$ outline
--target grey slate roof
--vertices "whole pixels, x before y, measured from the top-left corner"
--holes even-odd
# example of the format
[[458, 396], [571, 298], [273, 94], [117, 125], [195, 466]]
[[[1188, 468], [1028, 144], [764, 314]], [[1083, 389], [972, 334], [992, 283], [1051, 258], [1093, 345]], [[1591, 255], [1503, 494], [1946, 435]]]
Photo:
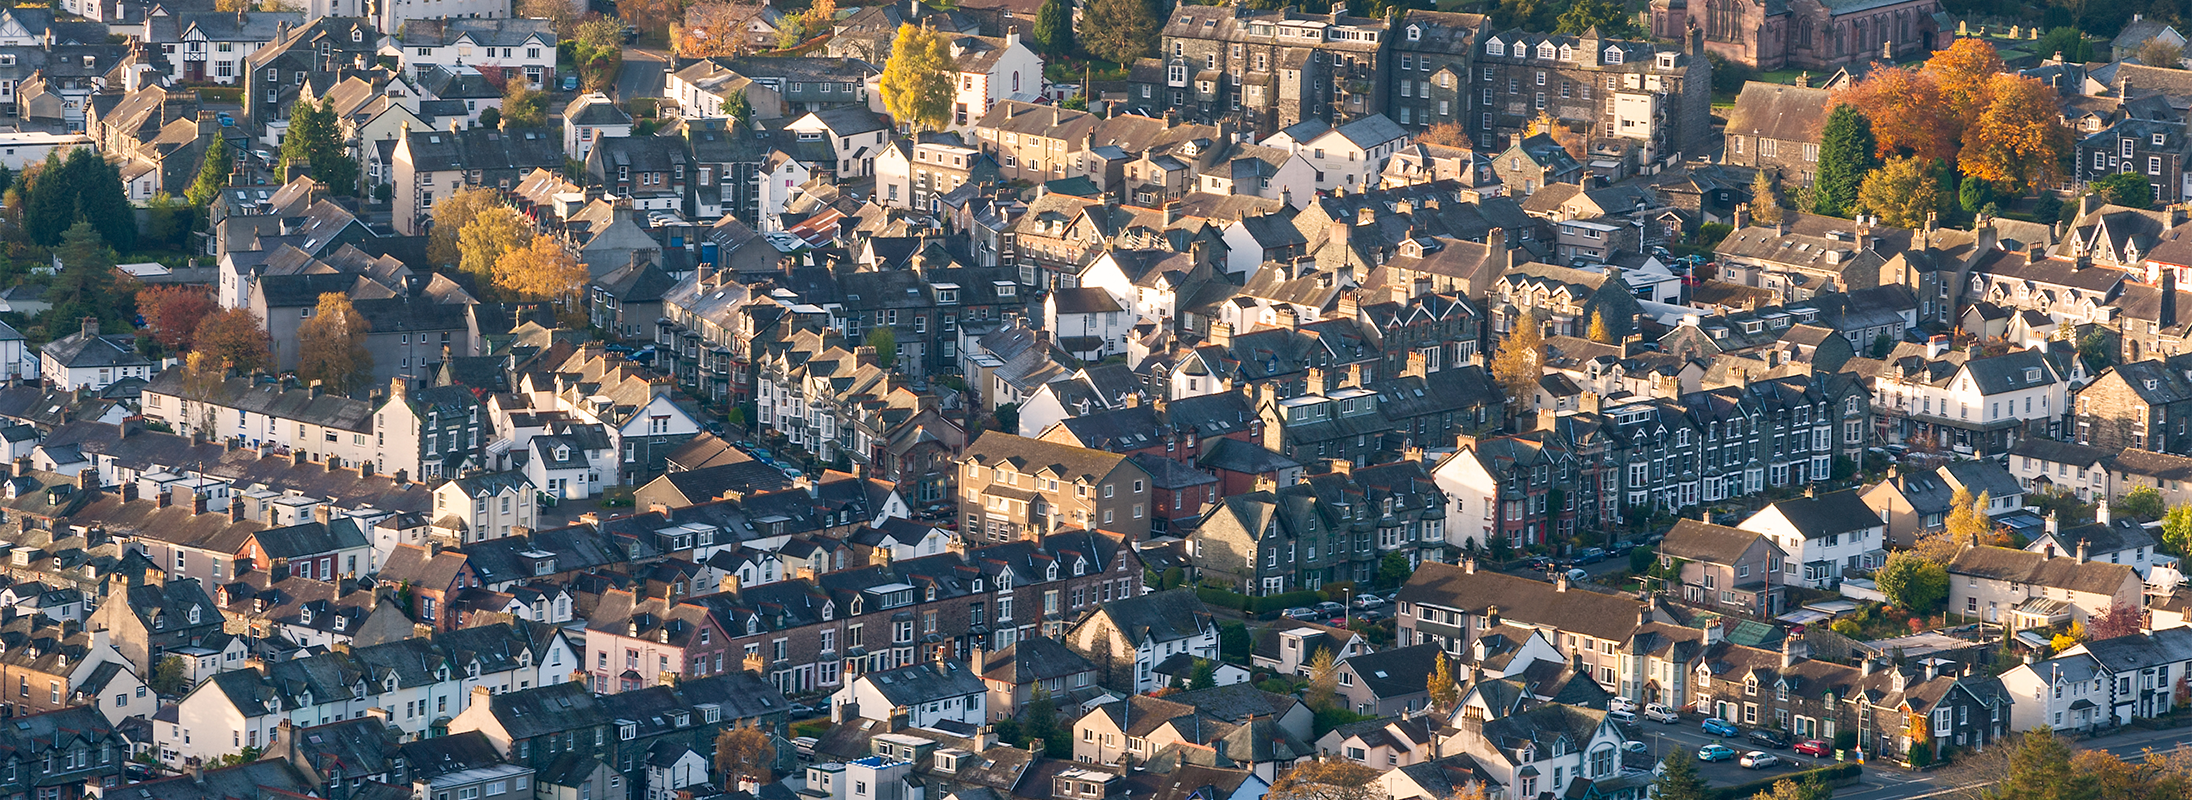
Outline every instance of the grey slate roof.
[[1214, 624], [1209, 611], [1192, 589], [1182, 588], [1141, 595], [1102, 604], [1098, 613], [1106, 614], [1131, 645], [1146, 641], [1169, 642], [1196, 636]]
[[1810, 497], [1791, 498], [1773, 503], [1770, 507], [1776, 509], [1807, 539], [1819, 538], [1832, 534], [1846, 533], [1884, 525], [1878, 514], [1863, 502], [1856, 490], [1852, 489]]
[[957, 697], [982, 693], [985, 689], [980, 677], [956, 661], [945, 660], [937, 662], [926, 662], [864, 675], [862, 679], [868, 681], [886, 698], [896, 705], [916, 705]]

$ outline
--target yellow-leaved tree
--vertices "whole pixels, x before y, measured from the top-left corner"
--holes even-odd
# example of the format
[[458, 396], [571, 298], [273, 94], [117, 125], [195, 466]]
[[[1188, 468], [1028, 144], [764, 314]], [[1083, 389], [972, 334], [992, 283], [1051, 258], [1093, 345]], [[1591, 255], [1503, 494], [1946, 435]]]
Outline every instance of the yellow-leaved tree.
[[950, 123], [954, 64], [948, 43], [936, 31], [910, 24], [901, 24], [882, 74], [879, 88], [887, 110], [895, 120], [915, 130], [940, 130]]
[[494, 264], [494, 282], [501, 294], [508, 298], [536, 302], [551, 302], [557, 305], [559, 320], [583, 326], [583, 294], [590, 278], [589, 270], [570, 253], [556, 237], [535, 235], [526, 245], [504, 253]]
[[481, 287], [497, 286], [495, 267], [505, 254], [526, 246], [533, 236], [533, 228], [515, 212], [506, 207], [496, 206], [480, 213], [465, 225], [459, 235], [459, 270], [474, 278]]
[[330, 393], [344, 394], [368, 384], [372, 380], [373, 364], [365, 345], [370, 326], [345, 294], [331, 292], [320, 295], [313, 317], [305, 321], [298, 329], [299, 365], [297, 372], [300, 379], [319, 382]]

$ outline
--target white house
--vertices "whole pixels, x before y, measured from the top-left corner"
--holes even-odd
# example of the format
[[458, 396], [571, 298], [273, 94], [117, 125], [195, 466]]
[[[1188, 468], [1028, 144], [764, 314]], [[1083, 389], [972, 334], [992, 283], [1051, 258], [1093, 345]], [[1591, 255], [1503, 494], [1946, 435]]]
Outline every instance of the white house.
[[1300, 155], [1317, 171], [1316, 189], [1320, 191], [1340, 189], [1356, 192], [1375, 187], [1388, 161], [1409, 143], [1410, 137], [1407, 131], [1381, 113], [1335, 127], [1320, 119], [1306, 120], [1284, 129], [1263, 141], [1263, 145], [1285, 149]]
[[1134, 596], [1102, 604], [1068, 631], [1064, 640], [1071, 649], [1088, 656], [1101, 668], [1108, 666], [1131, 670], [1131, 687], [1134, 694], [1146, 693], [1166, 684], [1164, 677], [1155, 673], [1155, 667], [1179, 655], [1218, 662], [1218, 630], [1207, 609], [1191, 590], [1183, 588]]
[[1845, 573], [1876, 568], [1885, 562], [1886, 523], [1865, 503], [1855, 489], [1820, 495], [1807, 486], [1805, 497], [1777, 501], [1744, 520], [1736, 527], [1764, 535], [1788, 553], [1786, 583], [1817, 589], [1834, 589]]
[[[132, 378], [149, 381], [153, 372], [152, 362], [136, 352], [134, 336], [123, 334], [102, 336], [97, 318], [85, 317], [80, 332], [48, 342], [40, 351], [40, 372], [47, 385], [65, 391], [84, 389], [102, 390], [117, 381]], [[22, 347], [20, 333], [13, 346]], [[5, 346], [0, 346], [0, 353], [5, 353]]]
[[784, 230], [782, 215], [788, 204], [799, 194], [800, 188], [813, 178], [813, 171], [808, 165], [788, 153], [776, 151], [765, 158], [755, 178], [760, 222], [759, 231], [763, 233], [780, 232]]
[[468, 544], [512, 535], [514, 529], [535, 529], [538, 487], [519, 471], [475, 474], [446, 481], [434, 489], [434, 506], [433, 521], [437, 525], [457, 524], [461, 541]]
[[2024, 350], [1991, 357], [1972, 357], [1964, 351], [1950, 351], [1947, 336], [1935, 336], [1926, 345], [1901, 344], [1877, 376], [1873, 408], [1888, 422], [1887, 435], [1892, 441], [1928, 441], [1959, 454], [2000, 454], [2022, 439], [2026, 430], [2059, 438], [2070, 382], [2039, 350]]
[[1449, 545], [1464, 548], [1488, 546], [1499, 527], [1496, 511], [1499, 500], [1499, 482], [1484, 462], [1480, 447], [1473, 443], [1464, 446], [1442, 460], [1431, 471], [1434, 482], [1448, 500], [1446, 539]]
[[950, 130], [965, 130], [982, 119], [994, 103], [1003, 100], [1036, 101], [1044, 95], [1043, 60], [1021, 42], [1018, 32], [1008, 32], [1005, 37], [961, 36], [952, 39], [950, 45], [957, 69]]
[[709, 760], [685, 744], [666, 739], [657, 742], [646, 751], [645, 768], [647, 788], [647, 800], [676, 800], [680, 791], [695, 786], [705, 786], [710, 783]]
[[632, 121], [630, 116], [602, 93], [594, 92], [577, 97], [566, 107], [564, 115], [564, 151], [571, 158], [583, 161], [587, 158], [596, 140], [605, 137], [627, 137], [631, 135]]
[[392, 32], [381, 53], [399, 58], [407, 75], [418, 76], [435, 67], [469, 66], [486, 73], [517, 72], [539, 87], [555, 79], [557, 47], [551, 21], [544, 19], [510, 18], [508, 5], [499, 6], [485, 0], [389, 0], [376, 6], [382, 21], [381, 30]]
[[1090, 362], [1099, 361], [1112, 354], [1125, 352], [1127, 335], [1137, 320], [1110, 292], [1102, 288], [1085, 287], [1055, 289], [1044, 301], [1044, 327], [1057, 335], [1057, 345], [1068, 353]]
[[2095, 642], [2080, 643], [2053, 658], [2019, 665], [1999, 677], [2012, 702], [2011, 720], [2014, 731], [2041, 728], [2066, 731], [2125, 725], [2133, 720], [2168, 714], [2174, 707], [2179, 686], [2192, 672], [2192, 627], [2176, 627]]
[[603, 477], [616, 475], [615, 448], [601, 425], [567, 426], [561, 433], [532, 436], [527, 444], [531, 454], [522, 472], [530, 482], [548, 495], [558, 499], [588, 499], [606, 485]]
[[282, 722], [287, 721], [298, 727], [310, 727], [362, 716], [373, 705], [364, 680], [332, 682], [351, 672], [341, 667], [350, 657], [348, 653], [325, 653], [304, 658], [271, 663], [261, 668], [236, 669], [219, 673], [197, 686], [178, 704], [175, 721], [155, 723], [154, 732], [163, 763], [178, 767], [185, 759], [214, 760], [249, 748], [270, 745]]
[[893, 132], [887, 121], [863, 107], [838, 107], [809, 113], [785, 126], [800, 141], [827, 141], [831, 146], [836, 162], [834, 167], [841, 180], [872, 175], [874, 162]]
[[1463, 719], [1462, 709], [1457, 709], [1450, 722], [1462, 732], [1441, 742], [1440, 751], [1457, 752], [1473, 757], [1480, 771], [1488, 774], [1492, 781], [1506, 789], [1500, 793], [1508, 797], [1569, 796], [1569, 786], [1582, 780], [1599, 781], [1623, 775], [1621, 749], [1626, 738], [1617, 724], [1607, 717], [1607, 710], [1552, 703], [1483, 722]]
[[94, 146], [91, 137], [82, 133], [55, 133], [40, 131], [0, 130], [0, 164], [19, 172], [30, 164], [43, 162], [48, 154], [57, 152], [64, 157], [71, 151], [81, 148], [90, 148]]
[[987, 724], [986, 685], [967, 665], [946, 659], [864, 674], [831, 695], [832, 720], [841, 722], [856, 718], [889, 722], [896, 713], [904, 712], [907, 725], [929, 729], [941, 722], [954, 722], [973, 727]]

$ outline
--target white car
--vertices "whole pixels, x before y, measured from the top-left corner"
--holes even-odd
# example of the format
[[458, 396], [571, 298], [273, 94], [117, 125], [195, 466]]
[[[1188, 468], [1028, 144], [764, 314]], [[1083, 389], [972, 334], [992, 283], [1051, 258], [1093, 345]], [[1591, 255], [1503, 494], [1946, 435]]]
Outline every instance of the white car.
[[1676, 724], [1680, 722], [1679, 714], [1670, 707], [1655, 703], [1646, 706], [1642, 714], [1644, 719], [1667, 724]]
[[1762, 751], [1751, 751], [1741, 756], [1739, 760], [1739, 766], [1748, 769], [1761, 769], [1777, 765], [1781, 763], [1780, 759], [1773, 754]]
[[1613, 696], [1608, 699], [1606, 708], [1610, 711], [1626, 711], [1633, 712], [1637, 710], [1637, 702], [1626, 697], [1618, 696]]

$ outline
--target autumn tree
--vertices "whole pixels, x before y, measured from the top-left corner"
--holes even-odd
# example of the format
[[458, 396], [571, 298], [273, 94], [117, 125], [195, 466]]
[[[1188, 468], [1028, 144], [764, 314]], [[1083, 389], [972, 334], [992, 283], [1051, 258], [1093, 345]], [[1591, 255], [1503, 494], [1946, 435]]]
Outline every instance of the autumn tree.
[[[1958, 130], [1967, 132], [1978, 124], [1979, 118], [1993, 102], [1992, 78], [2005, 72], [2006, 67], [1994, 45], [1981, 37], [1957, 38], [1950, 46], [1934, 53], [1919, 71], [1932, 79], [1939, 93], [1943, 109], [1933, 109], [1932, 114], [1945, 109], [1953, 119]], [[2047, 110], [2056, 114], [2056, 107], [2051, 103]]]
[[192, 352], [185, 358], [182, 374], [183, 412], [188, 430], [193, 436], [210, 440], [216, 438], [216, 413], [220, 406], [216, 402], [227, 377], [229, 365], [206, 352]]
[[1593, 310], [1587, 330], [1587, 336], [1591, 341], [1604, 344], [1612, 344], [1618, 341], [1611, 332], [1602, 310]]
[[574, 5], [566, 0], [519, 0], [517, 7], [518, 16], [525, 18], [546, 19], [550, 21], [558, 41], [572, 38], [580, 16]]
[[1869, 119], [1849, 104], [1838, 104], [1829, 114], [1824, 128], [1817, 175], [1814, 182], [1815, 196], [1812, 212], [1830, 216], [1848, 216], [1855, 208], [1864, 178], [1877, 167], [1875, 153], [1877, 145]]
[[1448, 658], [1441, 654], [1435, 658], [1433, 671], [1427, 680], [1427, 690], [1432, 708], [1441, 711], [1448, 710], [1459, 701], [1460, 689]]
[[436, 203], [432, 211], [432, 224], [428, 235], [427, 256], [430, 262], [437, 266], [453, 266], [460, 262], [462, 255], [459, 245], [459, 237], [464, 227], [483, 212], [503, 206], [497, 190], [482, 187], [459, 190]]
[[1381, 775], [1378, 770], [1349, 761], [1338, 759], [1303, 760], [1277, 778], [1266, 792], [1267, 800], [1374, 800], [1383, 794], [1373, 782]]
[[[691, 58], [736, 57], [751, 49], [746, 38], [747, 26], [763, 11], [763, 6], [756, 3], [734, 3], [717, 0], [695, 3], [685, 10], [683, 21], [672, 29], [675, 48], [680, 57]], [[796, 21], [787, 16], [785, 25], [795, 25]]]
[[629, 24], [643, 31], [661, 31], [682, 17], [687, 5], [687, 0], [620, 0], [616, 5], [617, 16]]
[[1082, 45], [1089, 53], [1122, 65], [1131, 65], [1135, 60], [1148, 54], [1150, 43], [1157, 41], [1158, 22], [1147, 0], [1092, 0], [1085, 9], [1079, 34]]
[[[1944, 535], [1959, 549], [1974, 542], [1982, 542], [1991, 538], [1993, 523], [1985, 508], [1991, 503], [1990, 493], [1982, 492], [1975, 498], [1967, 487], [1958, 487], [1952, 494], [1951, 504], [1944, 521]], [[1944, 564], [1955, 556], [1953, 551], [1943, 558], [1929, 559]]]
[[2140, 633], [2143, 625], [2143, 610], [2139, 605], [2126, 603], [2113, 603], [2105, 611], [2090, 616], [2085, 630], [2089, 641], [2102, 641]]
[[1473, 144], [1465, 130], [1457, 123], [1445, 122], [1432, 125], [1415, 137], [1414, 142], [1421, 144], [1428, 144], [1469, 149]]
[[1988, 83], [1991, 99], [1979, 115], [1975, 125], [1966, 132], [1958, 163], [1961, 174], [2003, 187], [2052, 186], [2063, 173], [2071, 155], [2073, 142], [2070, 131], [2060, 124], [2057, 90], [2033, 78], [2009, 73], [1994, 75]]
[[473, 277], [481, 287], [497, 287], [496, 264], [508, 253], [525, 247], [533, 236], [533, 228], [513, 210], [499, 205], [482, 212], [465, 224], [459, 234], [459, 270]]
[[583, 326], [583, 294], [590, 279], [589, 269], [574, 257], [556, 237], [535, 235], [526, 245], [508, 251], [493, 263], [494, 284], [504, 297], [535, 302], [554, 302], [559, 310], [559, 318]]
[[298, 377], [306, 381], [317, 381], [331, 393], [344, 394], [371, 382], [373, 371], [372, 359], [364, 344], [370, 327], [345, 294], [331, 292], [320, 295], [314, 314], [299, 327], [297, 337], [299, 358]]
[[500, 114], [503, 125], [506, 129], [538, 128], [545, 124], [546, 97], [544, 92], [521, 73], [512, 73], [506, 82], [504, 99]]
[[944, 38], [932, 30], [909, 24], [902, 24], [894, 41], [892, 51], [881, 76], [880, 89], [886, 108], [893, 118], [915, 130], [940, 130], [950, 123], [951, 105], [954, 90], [952, 72], [953, 59]]
[[1784, 213], [1775, 183], [1766, 169], [1760, 169], [1755, 172], [1751, 188], [1752, 197], [1747, 207], [1752, 224], [1767, 225], [1777, 225], [1784, 219]]
[[253, 313], [246, 309], [229, 309], [210, 312], [200, 321], [193, 337], [195, 349], [221, 361], [246, 374], [272, 368], [271, 338]]
[[154, 340], [172, 353], [190, 352], [196, 331], [204, 318], [217, 309], [213, 300], [201, 287], [176, 285], [153, 286], [142, 290], [137, 295], [138, 311], [152, 331]]
[[1981, 800], [2098, 800], [2098, 787], [2095, 779], [2072, 768], [2072, 754], [2067, 744], [2046, 727], [2037, 727], [2025, 733], [2021, 741], [2013, 743], [2008, 770], [1992, 788], [1982, 790]]
[[1853, 106], [1870, 121], [1876, 144], [1876, 153], [1881, 156], [1912, 155], [1927, 159], [1954, 159], [1959, 129], [1948, 115], [1940, 113], [1942, 99], [1935, 78], [1921, 70], [1895, 67], [1880, 67], [1870, 71], [1864, 79], [1833, 95], [1833, 102]]
[[597, 16], [583, 21], [574, 27], [571, 46], [573, 64], [580, 72], [583, 90], [590, 92], [601, 91], [609, 86], [616, 77], [622, 56], [622, 24], [617, 18]]
[[1071, 8], [1065, 0], [1045, 0], [1038, 10], [1033, 33], [1035, 42], [1043, 53], [1053, 56], [1063, 56], [1071, 53], [1075, 45]]
[[1304, 701], [1314, 709], [1324, 709], [1332, 707], [1337, 687], [1337, 668], [1336, 659], [1330, 649], [1319, 647], [1309, 663], [1309, 683], [1304, 695]]
[[1541, 378], [1544, 358], [1542, 332], [1534, 318], [1525, 310], [1512, 326], [1493, 359], [1491, 369], [1495, 380], [1507, 394], [1508, 405], [1518, 413], [1526, 408], [1534, 396]]
[[1867, 174], [1859, 190], [1856, 207], [1860, 212], [1877, 216], [1887, 226], [1914, 229], [1921, 228], [1937, 211], [1940, 204], [1938, 177], [1929, 163], [1916, 157], [1898, 156], [1887, 160], [1882, 166]]
[[1768, 791], [1760, 792], [1753, 796], [1752, 800], [1829, 800], [1833, 794], [1832, 788], [1821, 781], [1815, 776], [1811, 776], [1802, 781], [1786, 778], [1776, 781]]
[[222, 189], [228, 186], [233, 167], [233, 153], [223, 137], [215, 137], [208, 147], [197, 175], [186, 191], [185, 197], [192, 206], [203, 208], [209, 205]]
[[2183, 69], [2184, 49], [2181, 45], [2173, 44], [2158, 38], [2152, 38], [2139, 45], [2135, 52], [2135, 57], [2139, 63], [2146, 66], [2170, 69]]
[[770, 735], [759, 726], [727, 727], [718, 733], [715, 742], [715, 765], [717, 773], [723, 777], [725, 791], [737, 791], [742, 779], [764, 784], [774, 779], [771, 765], [775, 760], [776, 754]]

